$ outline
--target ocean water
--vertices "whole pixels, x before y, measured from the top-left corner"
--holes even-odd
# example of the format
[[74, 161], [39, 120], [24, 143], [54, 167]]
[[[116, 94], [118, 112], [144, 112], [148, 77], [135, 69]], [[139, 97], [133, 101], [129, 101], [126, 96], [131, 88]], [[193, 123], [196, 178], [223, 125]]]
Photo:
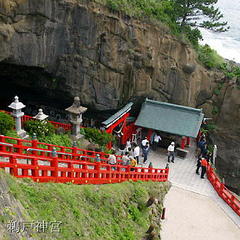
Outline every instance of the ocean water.
[[225, 58], [236, 61], [236, 62], [240, 63], [240, 0], [218, 0], [218, 3], [216, 5], [224, 15], [224, 19], [223, 20], [228, 22], [229, 27], [230, 25], [230, 30], [226, 32], [222, 33], [217, 33], [213, 32], [203, 29], [201, 31], [204, 39], [202, 43], [204, 44], [206, 43], [216, 50], [219, 54]]

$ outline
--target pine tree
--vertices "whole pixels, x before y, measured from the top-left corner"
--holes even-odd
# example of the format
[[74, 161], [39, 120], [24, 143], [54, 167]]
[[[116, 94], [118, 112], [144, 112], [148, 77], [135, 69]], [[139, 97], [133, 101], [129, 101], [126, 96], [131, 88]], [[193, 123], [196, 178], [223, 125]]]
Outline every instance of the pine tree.
[[183, 29], [188, 26], [195, 28], [197, 27], [204, 28], [219, 32], [223, 32], [228, 30], [227, 22], [223, 22], [219, 21], [223, 16], [219, 9], [215, 6], [214, 5], [219, 1], [217, 0], [170, 0], [170, 2], [173, 2], [173, 5], [177, 21], [181, 28], [183, 28]]

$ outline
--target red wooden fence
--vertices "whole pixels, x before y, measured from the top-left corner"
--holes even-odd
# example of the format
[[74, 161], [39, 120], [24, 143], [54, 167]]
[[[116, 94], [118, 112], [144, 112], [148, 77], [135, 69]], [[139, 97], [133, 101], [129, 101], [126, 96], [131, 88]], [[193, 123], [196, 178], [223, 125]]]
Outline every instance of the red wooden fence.
[[[117, 165], [112, 165], [103, 162], [105, 159], [107, 162], [106, 156], [102, 153], [102, 162], [90, 162], [89, 159], [94, 159], [96, 154], [95, 152], [73, 148], [57, 147], [62, 150], [57, 152], [58, 156], [56, 157], [52, 157], [51, 150], [54, 145], [46, 144], [46, 146], [50, 146], [49, 150], [38, 148], [38, 144], [43, 144], [36, 142], [17, 139], [0, 136], [0, 168], [4, 169], [14, 176], [21, 178], [31, 178], [35, 181], [40, 182], [71, 182], [77, 184], [93, 184], [116, 183], [131, 180], [135, 181], [139, 180], [144, 181], [156, 181], [160, 182], [167, 181], [169, 169], [162, 169], [146, 168], [126, 166], [121, 165], [121, 159]], [[12, 143], [8, 143], [3, 140], [17, 140], [16, 144]], [[32, 150], [29, 152], [29, 143]], [[70, 152], [66, 152], [65, 149], [70, 149]], [[45, 152], [41, 152], [42, 149]]]
[[[67, 147], [44, 143], [39, 142], [36, 140], [27, 140], [9, 137], [7, 136], [0, 135], [0, 152], [9, 153], [15, 153], [27, 155], [31, 155], [47, 157], [51, 157], [51, 151], [55, 148], [57, 152], [59, 158], [67, 160], [81, 160], [86, 159], [84, 160], [96, 158], [96, 155], [99, 154], [101, 160], [107, 162], [109, 155], [109, 154], [82, 149], [74, 147]], [[118, 155], [116, 155], [117, 161], [118, 163], [122, 163], [122, 157]], [[48, 150], [49, 152], [45, 151]]]
[[209, 180], [214, 188], [218, 194], [240, 217], [240, 200], [231, 193], [219, 179], [211, 166], [209, 164], [207, 171], [208, 180]]

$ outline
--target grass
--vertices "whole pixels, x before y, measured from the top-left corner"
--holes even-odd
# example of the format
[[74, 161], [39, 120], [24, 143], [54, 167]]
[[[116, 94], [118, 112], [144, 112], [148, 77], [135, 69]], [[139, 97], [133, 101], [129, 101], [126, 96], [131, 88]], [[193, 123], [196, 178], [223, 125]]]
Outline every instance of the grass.
[[[103, 185], [82, 185], [64, 184], [44, 183], [46, 184], [35, 183], [28, 179], [17, 179], [0, 172], [0, 175], [3, 174], [7, 176], [7, 181], [12, 195], [21, 202], [26, 212], [30, 219], [25, 219], [28, 221], [37, 221], [44, 220], [48, 222], [53, 221], [61, 221], [61, 233], [37, 233], [34, 239], [59, 239], [71, 240], [78, 239], [85, 240], [104, 239], [129, 240], [142, 239], [151, 222], [150, 209], [146, 207], [146, 203], [150, 197], [155, 197], [159, 199], [161, 203], [156, 205], [160, 213], [162, 206], [162, 200], [169, 187], [168, 183], [140, 182], [127, 182], [119, 184]], [[4, 218], [0, 220], [4, 222]]]

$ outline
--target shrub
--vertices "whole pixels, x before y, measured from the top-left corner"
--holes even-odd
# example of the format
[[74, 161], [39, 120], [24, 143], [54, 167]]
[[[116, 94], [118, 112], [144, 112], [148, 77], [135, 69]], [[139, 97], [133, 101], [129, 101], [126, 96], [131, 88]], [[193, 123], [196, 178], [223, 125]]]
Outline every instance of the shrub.
[[200, 61], [201, 62], [202, 62], [204, 66], [210, 69], [213, 68], [221, 68], [222, 64], [224, 64], [224, 59], [219, 55], [218, 54], [215, 50], [211, 49], [212, 48], [208, 45], [206, 44], [203, 46], [199, 46], [198, 49], [198, 57]]
[[[8, 130], [5, 135], [9, 137], [16, 138], [21, 138], [16, 134], [18, 133], [14, 130]], [[13, 139], [6, 139], [6, 142], [9, 143], [13, 144], [17, 144], [17, 141]]]
[[55, 130], [54, 126], [49, 122], [47, 121], [40, 121], [34, 120], [30, 120], [26, 122], [25, 121], [24, 127], [25, 129], [29, 134], [31, 137], [35, 133], [38, 138], [40, 138], [54, 134]]
[[228, 79], [232, 79], [236, 77], [237, 79], [237, 83], [239, 86], [240, 80], [240, 66], [237, 65], [230, 62], [226, 62], [228, 63], [225, 63], [221, 65], [221, 69], [225, 74], [225, 75]]
[[63, 135], [52, 134], [52, 135], [41, 137], [37, 140], [40, 142], [42, 142], [55, 145], [61, 146], [72, 147], [72, 142], [69, 136], [65, 134]]
[[91, 142], [95, 143], [102, 147], [106, 145], [110, 142], [115, 142], [116, 139], [115, 138], [113, 135], [109, 134], [104, 131], [100, 131], [99, 129], [91, 128], [83, 128], [85, 129], [81, 130], [83, 135], [85, 136], [85, 138]]
[[213, 106], [212, 113], [213, 115], [217, 115], [219, 112], [219, 108], [217, 106]]
[[14, 127], [14, 122], [13, 117], [8, 114], [1, 112], [0, 113], [0, 134], [6, 135], [4, 134], [8, 133], [6, 132], [13, 129]]

